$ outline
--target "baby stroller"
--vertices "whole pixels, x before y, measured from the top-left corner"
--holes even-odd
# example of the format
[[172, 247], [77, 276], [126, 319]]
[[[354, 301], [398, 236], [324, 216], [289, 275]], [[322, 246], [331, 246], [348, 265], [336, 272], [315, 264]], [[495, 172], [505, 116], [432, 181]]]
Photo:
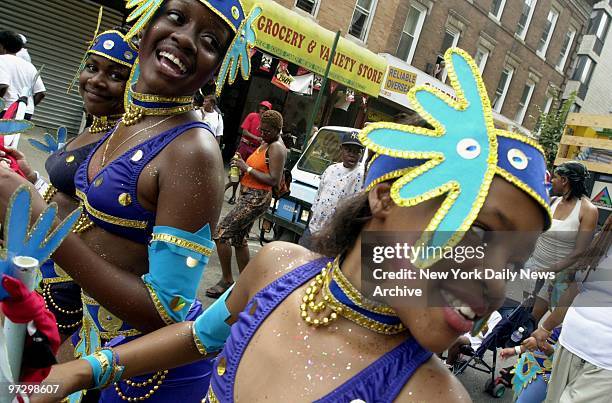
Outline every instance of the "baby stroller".
[[[461, 353], [469, 358], [465, 361], [460, 363], [453, 368], [453, 372], [456, 376], [462, 373], [469, 367], [481, 372], [491, 374], [491, 378], [485, 383], [485, 391], [494, 397], [499, 398], [505, 394], [506, 385], [502, 377], [495, 378], [495, 372], [497, 361], [497, 353], [495, 349], [509, 347], [519, 344], [512, 342], [511, 337], [512, 333], [520, 327], [524, 327], [523, 338], [527, 337], [535, 330], [536, 326], [535, 321], [531, 314], [535, 297], [532, 293], [522, 304], [512, 299], [508, 298], [502, 307], [498, 311], [502, 317], [500, 321], [483, 340], [481, 345], [476, 351], [469, 345], [462, 346]], [[487, 350], [492, 351], [494, 355], [491, 366], [484, 360], [484, 356]]]

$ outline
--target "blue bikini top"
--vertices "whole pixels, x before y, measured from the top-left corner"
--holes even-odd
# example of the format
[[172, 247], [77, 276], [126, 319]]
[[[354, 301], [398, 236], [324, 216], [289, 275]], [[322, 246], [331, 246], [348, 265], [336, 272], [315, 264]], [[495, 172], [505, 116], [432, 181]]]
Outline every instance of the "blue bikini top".
[[130, 149], [101, 169], [90, 182], [88, 178], [88, 168], [92, 157], [114, 131], [107, 133], [93, 149], [85, 161], [78, 169], [74, 179], [76, 190], [76, 195], [81, 201], [91, 220], [98, 226], [109, 232], [146, 245], [150, 239], [155, 222], [156, 213], [145, 209], [138, 201], [137, 194], [137, 185], [140, 174], [146, 165], [155, 157], [171, 142], [180, 135], [193, 128], [202, 128], [210, 130], [205, 123], [196, 121], [177, 126], [139, 144]]
[[[271, 312], [299, 287], [314, 278], [331, 259], [321, 258], [307, 263], [277, 279], [260, 291], [252, 298], [231, 328], [231, 333], [222, 351], [215, 360], [211, 384], [205, 401], [212, 403], [234, 403], [234, 393], [235, 379], [241, 359], [253, 336]], [[421, 347], [415, 339], [410, 337], [393, 349], [383, 355], [343, 384], [320, 399], [315, 403], [329, 403], [357, 401], [391, 403], [399, 394], [404, 386], [421, 365], [431, 358], [432, 353]]]

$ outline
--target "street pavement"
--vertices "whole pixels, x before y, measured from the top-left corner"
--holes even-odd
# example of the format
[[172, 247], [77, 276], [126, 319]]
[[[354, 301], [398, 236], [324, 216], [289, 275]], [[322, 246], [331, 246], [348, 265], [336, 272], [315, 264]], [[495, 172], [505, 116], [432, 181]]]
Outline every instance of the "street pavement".
[[[484, 386], [490, 375], [475, 371], [469, 368], [458, 377], [469, 392], [474, 402], [479, 403], [491, 402], [504, 403], [509, 403], [513, 400], [511, 390], [506, 390], [506, 394], [500, 399], [491, 398], [484, 390]], [[46, 174], [44, 163], [47, 155], [31, 146], [27, 140], [30, 138], [41, 140], [44, 130], [36, 128], [29, 133], [22, 135], [18, 148], [23, 152], [34, 169], [38, 171], [42, 174]], [[209, 306], [214, 300], [205, 296], [205, 290], [217, 283], [221, 277], [221, 270], [217, 254], [213, 254], [210, 259], [203, 277], [200, 283], [198, 291], [198, 295], [204, 306]], [[248, 242], [251, 256], [253, 256], [259, 251], [261, 247], [258, 240], [258, 223], [256, 222], [252, 229]], [[225, 216], [233, 206], [227, 203], [227, 201], [231, 195], [231, 190], [228, 190], [222, 209], [221, 217]], [[234, 278], [238, 278], [238, 272], [235, 259], [232, 259], [232, 267], [234, 274]], [[492, 363], [492, 354], [489, 350], [485, 356], [485, 362]], [[498, 363], [498, 368], [505, 367], [514, 362], [512, 361], [507, 361], [502, 363]]]

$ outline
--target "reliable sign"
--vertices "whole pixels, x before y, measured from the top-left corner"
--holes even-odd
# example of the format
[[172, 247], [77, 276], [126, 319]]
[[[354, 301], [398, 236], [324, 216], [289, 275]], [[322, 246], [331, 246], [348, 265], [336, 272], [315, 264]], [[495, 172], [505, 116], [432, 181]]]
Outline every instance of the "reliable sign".
[[[303, 67], [319, 75], [324, 75], [327, 64], [330, 59], [335, 34], [321, 27], [312, 21], [271, 1], [259, 0], [255, 4], [263, 9], [262, 15], [253, 23], [257, 38], [255, 46], [278, 57]], [[358, 45], [344, 38], [340, 38], [329, 74], [330, 79], [360, 92], [376, 97], [380, 94], [383, 78], [386, 72], [387, 66], [385, 59]]]

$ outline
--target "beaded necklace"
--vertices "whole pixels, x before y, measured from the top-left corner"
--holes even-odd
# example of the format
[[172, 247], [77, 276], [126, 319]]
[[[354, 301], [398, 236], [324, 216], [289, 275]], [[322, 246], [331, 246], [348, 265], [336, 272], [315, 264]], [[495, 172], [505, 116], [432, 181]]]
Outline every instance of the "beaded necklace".
[[139, 122], [146, 116], [165, 116], [181, 114], [189, 111], [193, 109], [193, 96], [187, 96], [168, 97], [150, 94], [137, 93], [132, 88], [130, 91], [131, 96], [123, 116], [123, 123], [127, 126], [133, 125]]
[[[333, 262], [329, 262], [311, 282], [307, 288], [300, 307], [302, 319], [309, 325], [317, 327], [322, 326], [327, 326], [341, 316], [369, 330], [382, 334], [391, 335], [401, 333], [406, 329], [393, 309], [386, 305], [368, 299], [359, 292], [348, 280], [341, 271], [339, 265], [339, 256]], [[311, 317], [308, 311], [319, 314], [327, 308], [332, 311], [329, 315], [318, 318]], [[322, 292], [322, 301], [316, 302], [319, 292]]]
[[112, 129], [117, 123], [121, 117], [121, 115], [117, 115], [113, 116], [108, 116], [98, 117], [94, 116], [92, 124], [89, 129], [90, 133], [94, 134], [101, 133], [105, 133]]

